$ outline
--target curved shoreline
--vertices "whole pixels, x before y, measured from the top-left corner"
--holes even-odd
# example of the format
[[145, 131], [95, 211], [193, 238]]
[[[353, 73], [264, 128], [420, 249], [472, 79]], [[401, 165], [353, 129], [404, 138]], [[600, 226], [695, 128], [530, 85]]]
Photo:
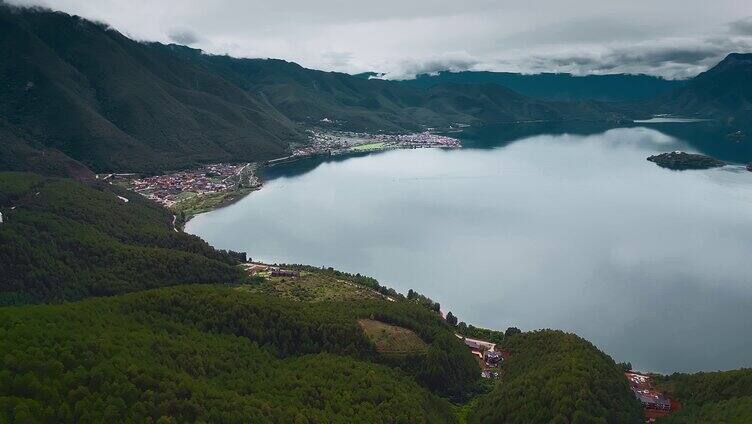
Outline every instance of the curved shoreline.
[[[262, 189], [265, 182], [262, 175], [264, 170], [274, 167], [292, 164], [309, 160], [324, 159], [337, 160], [335, 159], [357, 157], [394, 150], [423, 149], [453, 149], [461, 147], [434, 146], [418, 147], [398, 147], [391, 146], [383, 148], [368, 150], [348, 150], [335, 153], [327, 152], [303, 155], [292, 155], [263, 162], [252, 162], [247, 165], [254, 165], [254, 175], [258, 183], [251, 187], [242, 187], [227, 191], [200, 196], [211, 205], [198, 208], [189, 208], [181, 209], [179, 205], [185, 201], [177, 203], [169, 208], [180, 217], [178, 228], [182, 231], [187, 223], [196, 216], [229, 206], [241, 200], [254, 192]], [[215, 204], [212, 199], [218, 199]]]

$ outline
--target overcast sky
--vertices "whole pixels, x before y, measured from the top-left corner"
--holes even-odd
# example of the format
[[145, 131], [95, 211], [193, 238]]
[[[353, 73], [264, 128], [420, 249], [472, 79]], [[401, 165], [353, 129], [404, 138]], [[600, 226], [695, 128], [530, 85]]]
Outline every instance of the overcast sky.
[[336, 0], [8, 0], [14, 4], [36, 4], [106, 22], [131, 38], [185, 44], [213, 53], [225, 53], [241, 57], [273, 57], [297, 62], [307, 67], [353, 73], [365, 71], [381, 72], [392, 78], [405, 78], [417, 73], [441, 70], [490, 70], [532, 72], [615, 73], [644, 73], [676, 78], [691, 76], [711, 66], [728, 53], [752, 51], [752, 1], [742, 0], [383, 0], [376, 1]]

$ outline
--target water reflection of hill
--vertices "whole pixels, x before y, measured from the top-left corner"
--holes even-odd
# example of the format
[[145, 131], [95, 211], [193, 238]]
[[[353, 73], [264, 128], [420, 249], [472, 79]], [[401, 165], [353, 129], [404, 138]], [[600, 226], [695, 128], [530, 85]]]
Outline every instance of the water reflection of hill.
[[[732, 126], [717, 122], [709, 122], [685, 123], [668, 123], [643, 125], [682, 140], [703, 154], [728, 162], [747, 163], [752, 161], [752, 124], [744, 126]], [[731, 135], [739, 130], [744, 137], [738, 138]]]
[[[704, 122], [646, 123], [616, 126], [612, 124], [592, 122], [546, 123], [524, 123], [504, 124], [466, 129], [460, 134], [454, 134], [461, 138], [465, 148], [478, 149], [488, 149], [502, 147], [518, 140], [533, 136], [547, 134], [561, 134], [592, 135], [616, 128], [633, 127], [647, 127], [683, 141], [699, 152], [728, 162], [745, 163], [752, 162], [752, 123], [745, 125], [730, 125], [715, 121]], [[741, 131], [742, 137], [731, 135]]]
[[324, 163], [335, 162], [342, 162], [353, 158], [365, 156], [372, 154], [377, 154], [381, 152], [374, 153], [370, 152], [364, 152], [362, 153], [355, 153], [339, 156], [315, 156], [281, 164], [266, 168], [262, 172], [263, 179], [266, 181], [281, 177], [292, 177], [304, 174], [314, 170]]
[[[516, 123], [467, 128], [463, 132], [447, 134], [462, 139], [463, 148], [472, 149], [491, 149], [505, 146], [519, 140], [534, 136], [546, 134], [550, 135], [569, 134], [586, 136], [600, 133], [617, 128], [642, 127], [649, 128], [682, 141], [700, 153], [728, 162], [737, 163], [752, 163], [752, 123], [745, 126], [733, 126], [715, 121], [705, 122], [678, 122], [644, 123], [625, 125], [616, 125], [598, 122]], [[263, 176], [266, 181], [281, 177], [292, 177], [304, 174], [314, 170], [324, 163], [345, 161], [353, 158], [381, 153], [365, 153], [341, 156], [314, 157], [274, 166], [263, 171]], [[731, 135], [738, 132], [744, 135], [740, 138]]]
[[594, 122], [537, 122], [533, 123], [518, 123], [498, 124], [480, 127], [473, 127], [467, 128], [461, 133], [449, 134], [461, 139], [464, 148], [479, 149], [490, 149], [504, 146], [518, 140], [533, 136], [547, 134], [566, 134], [589, 135], [603, 132], [614, 127], [613, 124]]

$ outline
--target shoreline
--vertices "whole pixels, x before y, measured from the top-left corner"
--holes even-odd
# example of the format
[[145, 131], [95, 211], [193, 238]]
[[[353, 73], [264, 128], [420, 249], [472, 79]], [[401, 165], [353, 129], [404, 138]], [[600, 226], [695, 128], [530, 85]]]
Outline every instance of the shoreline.
[[463, 147], [458, 139], [434, 133], [429, 130], [417, 133], [394, 135], [325, 130], [314, 128], [308, 130], [309, 142], [303, 145], [293, 145], [288, 156], [274, 158], [264, 161], [240, 163], [222, 163], [208, 164], [197, 168], [144, 177], [134, 173], [115, 173], [97, 174], [96, 179], [109, 182], [141, 195], [157, 203], [171, 211], [175, 217], [174, 227], [182, 231], [187, 223], [196, 216], [231, 205], [263, 187], [262, 173], [264, 169], [310, 159], [323, 159], [364, 155], [392, 150], [428, 148], [453, 149]]
[[[255, 176], [259, 181], [258, 185], [251, 187], [243, 187], [223, 192], [197, 196], [202, 197], [204, 201], [210, 205], [198, 208], [190, 208], [181, 209], [178, 205], [186, 200], [177, 203], [172, 207], [167, 208], [177, 215], [183, 214], [178, 220], [178, 227], [182, 232], [185, 225], [192, 219], [199, 215], [217, 210], [231, 205], [243, 199], [254, 192], [263, 189], [265, 182], [261, 175], [265, 169], [314, 159], [328, 159], [363, 156], [374, 153], [380, 153], [393, 150], [438, 149], [446, 150], [459, 148], [460, 147], [429, 146], [425, 147], [391, 147], [369, 150], [354, 150], [336, 153], [331, 152], [302, 155], [292, 155], [263, 162], [252, 162], [248, 165], [255, 165]], [[216, 204], [212, 201], [217, 198]]]

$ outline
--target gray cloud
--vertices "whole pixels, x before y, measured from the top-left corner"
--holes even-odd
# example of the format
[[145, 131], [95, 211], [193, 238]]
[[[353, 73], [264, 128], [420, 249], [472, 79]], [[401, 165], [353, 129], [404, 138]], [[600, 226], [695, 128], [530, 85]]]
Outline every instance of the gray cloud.
[[747, 17], [740, 20], [734, 21], [729, 24], [729, 27], [732, 33], [744, 35], [748, 35], [752, 36], [752, 17]]
[[197, 43], [199, 41], [199, 37], [192, 31], [187, 29], [173, 29], [168, 32], [168, 36], [170, 40], [176, 43], [180, 44], [189, 45]]
[[672, 78], [685, 78], [693, 76], [714, 65], [731, 52], [746, 52], [752, 50], [752, 39], [735, 39], [709, 37], [704, 39], [665, 40], [607, 48], [590, 54], [561, 55], [555, 53], [527, 58], [535, 71], [555, 70], [577, 74], [600, 73], [643, 73]]
[[632, 0], [628, 2], [605, 2], [601, 0], [533, 0], [526, 2], [487, 0], [410, 0], [354, 1], [343, 3], [339, 0], [277, 0], [273, 2], [258, 0], [210, 0], [198, 2], [179, 0], [141, 0], [137, 7], [121, 0], [6, 0], [14, 4], [41, 5], [105, 22], [135, 39], [190, 44], [207, 52], [244, 57], [271, 57], [294, 61], [306, 67], [354, 73], [368, 71], [382, 72], [386, 78], [403, 79], [416, 74], [440, 71], [483, 70], [527, 72], [570, 72], [578, 74], [623, 72], [659, 75], [671, 78], [684, 78], [705, 70], [730, 52], [752, 50], [752, 17], [740, 18], [750, 13], [749, 7], [740, 0]]
[[479, 63], [478, 61], [467, 57], [456, 57], [459, 55], [448, 55], [445, 57], [431, 57], [421, 61], [403, 61], [397, 64], [395, 70], [386, 72], [381, 76], [382, 78], [399, 80], [412, 78], [417, 75], [424, 74], [435, 74], [441, 71], [445, 71], [458, 72], [471, 69]]
[[343, 68], [349, 65], [350, 61], [353, 59], [354, 55], [352, 52], [326, 52], [321, 55], [328, 63], [332, 68], [336, 69]]
[[664, 39], [652, 41], [648, 43], [624, 43], [612, 46], [570, 46], [564, 50], [559, 50], [557, 46], [546, 46], [540, 49], [532, 49], [507, 59], [495, 59], [494, 57], [474, 59], [469, 57], [439, 59], [435, 58], [419, 59], [395, 63], [392, 70], [386, 72], [379, 77], [391, 79], [407, 79], [417, 74], [430, 73], [446, 70], [455, 72], [467, 70], [480, 70], [513, 71], [527, 73], [552, 72], [563, 72], [577, 75], [619, 73], [656, 75], [671, 79], [682, 79], [691, 77], [713, 66], [731, 52], [745, 52], [752, 51], [752, 38], [743, 38], [733, 39], [713, 36], [699, 39]]

